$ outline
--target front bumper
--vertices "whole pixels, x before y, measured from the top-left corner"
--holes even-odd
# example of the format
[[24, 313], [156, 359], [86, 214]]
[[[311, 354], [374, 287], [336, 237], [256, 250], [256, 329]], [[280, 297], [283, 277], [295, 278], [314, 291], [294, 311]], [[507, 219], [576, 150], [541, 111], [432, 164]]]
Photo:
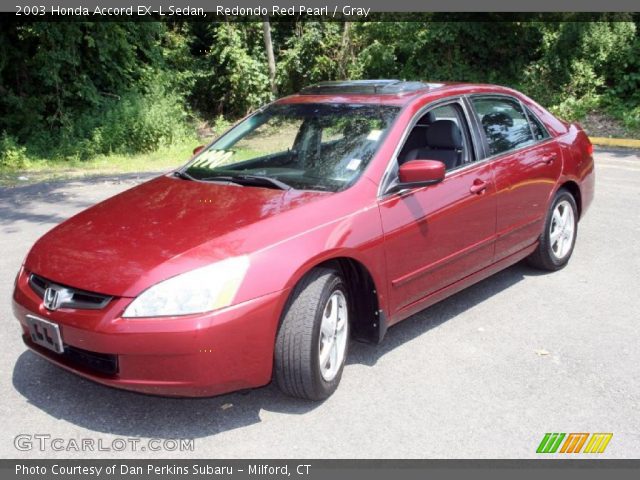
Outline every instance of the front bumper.
[[[49, 311], [44, 308], [41, 300], [28, 284], [28, 273], [22, 272], [18, 278], [13, 300], [13, 310], [23, 329], [23, 340], [30, 349], [52, 362], [79, 375], [109, 386], [150, 394], [173, 396], [211, 396], [237, 390], [262, 386], [271, 381], [274, 343], [280, 314], [287, 296], [287, 291], [275, 292], [235, 306], [209, 313], [179, 317], [124, 319], [120, 316], [131, 299], [115, 298], [102, 310], [82, 310], [64, 309]], [[33, 343], [29, 337], [26, 319], [27, 313], [59, 324], [65, 349], [65, 354], [58, 354]]]

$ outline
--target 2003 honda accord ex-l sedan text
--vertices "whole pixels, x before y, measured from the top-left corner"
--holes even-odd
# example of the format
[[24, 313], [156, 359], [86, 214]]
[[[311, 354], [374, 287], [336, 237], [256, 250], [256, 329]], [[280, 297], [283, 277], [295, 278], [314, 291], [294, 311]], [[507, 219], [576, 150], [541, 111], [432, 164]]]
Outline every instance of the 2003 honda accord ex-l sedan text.
[[330, 396], [340, 381], [350, 338], [379, 343], [390, 326], [444, 298], [524, 258], [544, 270], [558, 270], [568, 262], [576, 241], [577, 224], [594, 196], [594, 166], [591, 142], [579, 126], [565, 123], [522, 94], [499, 86], [378, 80], [321, 83], [259, 109], [208, 146], [195, 149], [193, 158], [182, 168], [160, 176], [87, 209], [52, 229], [33, 246], [17, 276], [13, 305], [27, 346], [47, 359], [78, 374], [107, 385], [146, 393], [179, 396], [206, 396], [266, 385], [272, 378], [286, 394], [316, 400]]

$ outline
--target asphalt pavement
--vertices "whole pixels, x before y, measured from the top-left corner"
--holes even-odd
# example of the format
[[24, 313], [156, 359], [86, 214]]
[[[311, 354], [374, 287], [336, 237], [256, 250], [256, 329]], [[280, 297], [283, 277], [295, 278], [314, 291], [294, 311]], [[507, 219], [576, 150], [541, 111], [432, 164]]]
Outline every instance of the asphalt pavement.
[[[47, 230], [82, 209], [149, 178], [149, 174], [59, 182], [0, 189], [0, 351], [0, 416], [1, 420], [0, 457], [233, 458], [532, 458], [545, 432], [610, 432], [614, 434], [602, 458], [640, 458], [640, 153], [631, 151], [596, 152], [596, 199], [580, 225], [572, 262], [559, 273], [541, 273], [523, 264], [513, 266], [390, 329], [383, 343], [377, 346], [353, 343], [340, 387], [325, 403], [310, 403], [286, 398], [274, 386], [207, 399], [172, 399], [146, 396], [107, 388], [65, 372], [27, 351], [20, 339], [19, 328], [11, 313], [11, 295], [15, 273], [31, 245]], [[195, 439], [181, 446], [173, 439]]]

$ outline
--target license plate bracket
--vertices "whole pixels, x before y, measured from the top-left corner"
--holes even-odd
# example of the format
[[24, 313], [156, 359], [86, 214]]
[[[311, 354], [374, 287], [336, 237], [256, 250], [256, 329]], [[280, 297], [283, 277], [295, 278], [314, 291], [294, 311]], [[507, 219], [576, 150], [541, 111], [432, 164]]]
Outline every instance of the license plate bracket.
[[29, 329], [29, 334], [32, 341], [36, 344], [59, 354], [65, 352], [59, 325], [44, 319], [30, 315], [26, 315], [26, 322]]

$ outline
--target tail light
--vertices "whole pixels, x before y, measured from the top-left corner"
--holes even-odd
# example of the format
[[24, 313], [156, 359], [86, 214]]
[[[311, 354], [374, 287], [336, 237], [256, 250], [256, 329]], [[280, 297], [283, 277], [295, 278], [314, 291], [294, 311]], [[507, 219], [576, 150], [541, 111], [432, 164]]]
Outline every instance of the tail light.
[[594, 150], [593, 145], [589, 140], [586, 147], [586, 151], [589, 156], [592, 156]]

